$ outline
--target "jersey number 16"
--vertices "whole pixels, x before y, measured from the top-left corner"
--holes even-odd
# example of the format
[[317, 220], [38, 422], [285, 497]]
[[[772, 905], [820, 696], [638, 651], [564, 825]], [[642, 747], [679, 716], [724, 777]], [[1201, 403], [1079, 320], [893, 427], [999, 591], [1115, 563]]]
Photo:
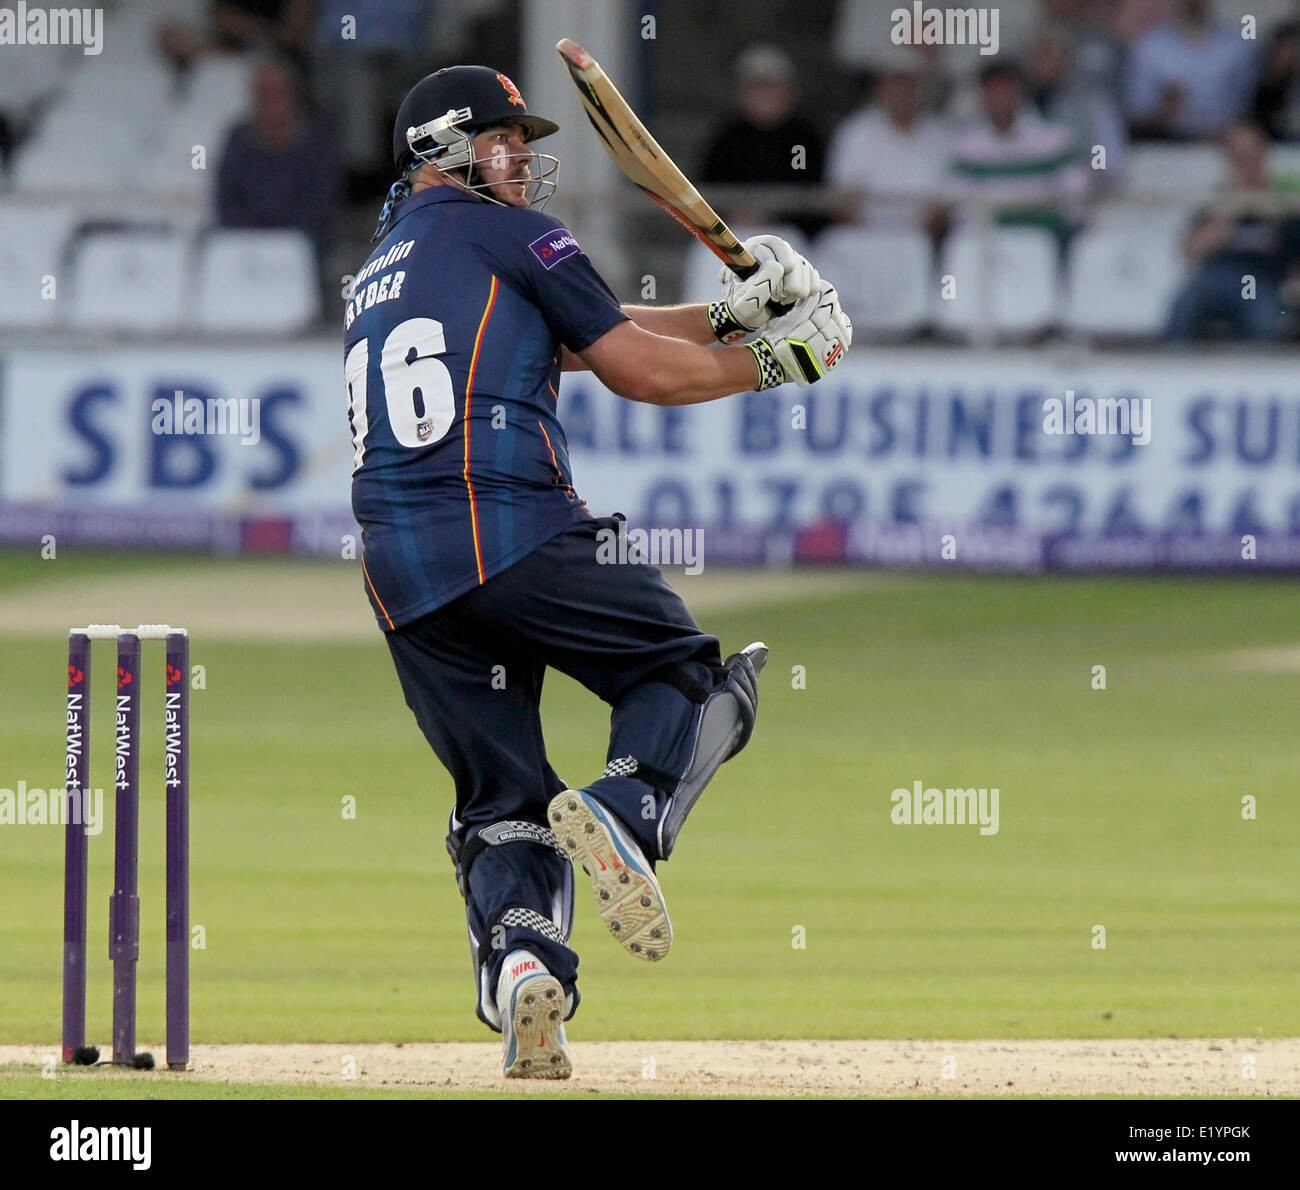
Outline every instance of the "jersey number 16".
[[[447, 351], [442, 323], [428, 318], [412, 318], [397, 325], [385, 339], [380, 356], [380, 372], [389, 426], [396, 441], [408, 449], [428, 446], [445, 436], [457, 415], [451, 373], [438, 357]], [[369, 429], [368, 400], [369, 339], [363, 338], [347, 353], [344, 366], [354, 450], [353, 474], [361, 468]]]

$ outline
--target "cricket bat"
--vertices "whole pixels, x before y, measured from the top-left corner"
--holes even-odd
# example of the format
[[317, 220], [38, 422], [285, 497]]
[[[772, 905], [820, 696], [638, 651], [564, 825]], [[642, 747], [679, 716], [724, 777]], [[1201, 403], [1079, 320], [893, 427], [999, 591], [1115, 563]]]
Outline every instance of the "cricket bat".
[[[629, 179], [701, 241], [740, 277], [749, 277], [759, 266], [754, 258], [650, 134], [598, 63], [577, 43], [565, 37], [555, 45], [576, 86], [588, 118], [609, 155]], [[790, 305], [771, 303], [778, 315], [789, 309]]]

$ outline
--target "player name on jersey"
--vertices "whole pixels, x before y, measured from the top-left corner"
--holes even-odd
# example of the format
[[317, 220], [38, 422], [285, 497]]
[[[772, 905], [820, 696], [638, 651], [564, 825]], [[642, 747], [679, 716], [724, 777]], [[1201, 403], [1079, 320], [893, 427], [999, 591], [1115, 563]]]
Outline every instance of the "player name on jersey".
[[373, 275], [408, 257], [416, 244], [414, 239], [396, 243], [381, 257], [369, 262], [354, 279], [349, 290], [348, 305], [345, 314], [345, 327], [350, 328], [357, 315], [363, 310], [400, 296], [406, 274], [404, 270], [387, 273], [375, 280], [370, 280]]

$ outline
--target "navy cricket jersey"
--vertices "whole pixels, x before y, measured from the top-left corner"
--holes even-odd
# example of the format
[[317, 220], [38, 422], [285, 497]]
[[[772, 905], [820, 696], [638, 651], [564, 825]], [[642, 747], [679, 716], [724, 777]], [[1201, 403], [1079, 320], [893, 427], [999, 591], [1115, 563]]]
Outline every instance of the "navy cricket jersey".
[[352, 508], [362, 531], [365, 587], [381, 626], [388, 631], [434, 610], [498, 573], [570, 525], [592, 515], [573, 489], [566, 439], [557, 416], [560, 343], [578, 353], [626, 318], [617, 300], [568, 231], [540, 211], [498, 206], [445, 185], [420, 191], [396, 204], [389, 232], [357, 274], [345, 315], [345, 372], [354, 449]]

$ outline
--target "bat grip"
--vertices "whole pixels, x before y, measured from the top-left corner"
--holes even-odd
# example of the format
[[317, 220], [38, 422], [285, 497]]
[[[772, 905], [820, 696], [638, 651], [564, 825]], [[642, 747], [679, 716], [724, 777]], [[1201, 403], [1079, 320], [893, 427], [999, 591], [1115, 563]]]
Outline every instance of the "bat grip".
[[[733, 264], [729, 267], [742, 279], [752, 276], [760, 267], [758, 262], [754, 261], [749, 266], [742, 266]], [[779, 317], [789, 312], [793, 307], [793, 303], [784, 303], [772, 301], [768, 303], [768, 307], [772, 310], [775, 316]]]

